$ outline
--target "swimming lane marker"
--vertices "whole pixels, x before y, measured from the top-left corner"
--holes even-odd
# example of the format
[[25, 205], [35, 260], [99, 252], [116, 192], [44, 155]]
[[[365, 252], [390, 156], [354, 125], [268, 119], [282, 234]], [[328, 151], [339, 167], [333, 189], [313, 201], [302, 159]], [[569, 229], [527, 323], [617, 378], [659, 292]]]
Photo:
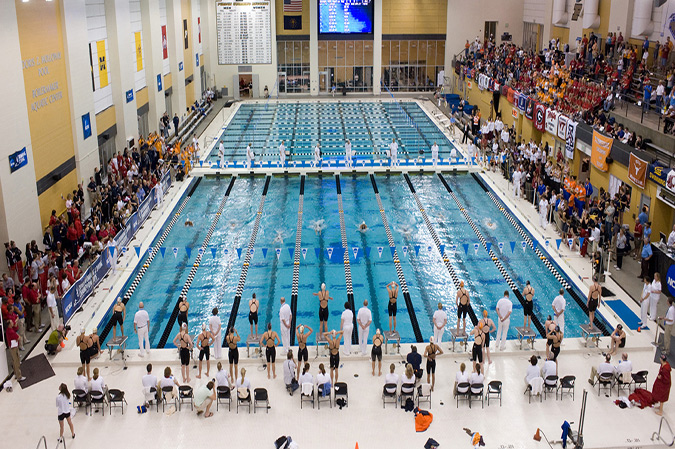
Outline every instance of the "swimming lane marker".
[[307, 248], [302, 248], [301, 252], [303, 257], [303, 260], [307, 259], [306, 258], [307, 252]]
[[281, 252], [281, 249], [280, 248], [276, 248], [275, 251], [277, 259], [279, 260]]
[[383, 251], [383, 247], [379, 246], [378, 248], [377, 246], [378, 256], [380, 258], [381, 258]]
[[499, 241], [498, 246], [500, 253], [504, 253], [503, 252], [504, 243]]
[[334, 248], [331, 247], [327, 248], [327, 249], [329, 260], [332, 259], [333, 249]]

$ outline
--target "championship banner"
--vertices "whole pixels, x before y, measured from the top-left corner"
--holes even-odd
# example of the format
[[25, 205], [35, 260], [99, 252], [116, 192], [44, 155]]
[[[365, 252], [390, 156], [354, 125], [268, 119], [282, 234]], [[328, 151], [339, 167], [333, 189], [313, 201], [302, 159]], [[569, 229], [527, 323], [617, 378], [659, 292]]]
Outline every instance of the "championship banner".
[[137, 67], [137, 72], [139, 72], [144, 69], [143, 68], [142, 44], [141, 36], [141, 32], [140, 31], [134, 33], [135, 41], [136, 61]]
[[535, 103], [533, 99], [528, 97], [524, 97], [526, 98], [526, 104], [525, 115], [529, 120], [533, 120], [534, 114], [534, 109]]
[[513, 107], [512, 110], [512, 117], [515, 119], [517, 119], [519, 115], [519, 112], [517, 108], [515, 107]]
[[568, 118], [567, 123], [567, 135], [565, 148], [566, 152], [566, 157], [569, 159], [573, 159], [574, 155], [574, 151], [576, 138], [576, 132], [577, 122], [576, 122]]
[[558, 117], [558, 129], [557, 133], [559, 138], [564, 141], [566, 141], [567, 133], [567, 126], [568, 118], [561, 114]]
[[537, 103], [535, 107], [535, 113], [534, 124], [536, 128], [540, 131], [545, 131], [545, 119], [546, 113], [544, 105]]
[[638, 187], [644, 189], [648, 164], [647, 162], [639, 158], [632, 153], [630, 153], [628, 176], [629, 180], [634, 183]]
[[608, 171], [608, 166], [606, 160], [610, 153], [613, 141], [613, 137], [604, 136], [594, 129], [593, 133], [591, 162], [596, 168], [604, 172]]
[[515, 92], [512, 88], [508, 88], [506, 96], [507, 96], [507, 101], [512, 104], [514, 104], [516, 103], [515, 96]]
[[108, 86], [108, 74], [107, 65], [105, 44], [105, 40], [96, 41], [98, 63], [99, 79], [99, 88], [103, 88]]
[[546, 123], [545, 128], [547, 132], [555, 136], [557, 132], [558, 118], [558, 114], [555, 110], [548, 108], [546, 111]]

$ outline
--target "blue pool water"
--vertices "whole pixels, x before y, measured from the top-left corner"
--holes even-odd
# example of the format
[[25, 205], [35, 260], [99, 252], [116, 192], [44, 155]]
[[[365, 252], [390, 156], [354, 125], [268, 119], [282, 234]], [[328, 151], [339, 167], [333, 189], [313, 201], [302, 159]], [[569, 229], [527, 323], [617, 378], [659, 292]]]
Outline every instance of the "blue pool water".
[[[143, 300], [151, 318], [150, 336], [152, 345], [157, 346], [163, 334], [168, 335], [167, 348], [178, 330], [176, 322], [167, 330], [175, 303], [230, 182], [230, 178], [203, 178], [163, 244], [167, 249], [164, 257], [156, 256], [128, 302], [125, 329], [130, 336], [129, 348], [138, 348], [138, 343], [133, 331], [133, 315]], [[455, 288], [403, 175], [375, 175], [383, 207], [396, 245], [415, 314], [422, 335], [426, 340], [432, 331], [431, 318], [439, 302], [443, 303], [449, 315], [448, 329], [456, 325]], [[248, 301], [254, 291], [260, 301], [260, 329], [269, 321], [278, 330], [279, 298], [283, 296], [290, 302], [293, 274], [293, 262], [300, 189], [300, 177], [279, 177], [271, 178], [235, 325], [244, 342], [249, 333]], [[248, 247], [265, 182], [265, 178], [244, 176], [236, 179], [188, 294], [190, 332], [195, 333], [217, 306], [224, 325], [229, 321], [245, 257], [239, 257], [237, 250]], [[312, 295], [324, 282], [334, 299], [329, 304], [328, 328], [339, 328], [340, 317], [347, 294], [338, 209], [336, 182], [334, 176], [307, 176], [305, 180], [301, 246], [307, 254], [300, 258], [297, 311], [297, 324], [303, 323], [318, 332], [318, 299]], [[373, 326], [384, 330], [388, 328], [386, 283], [398, 279], [370, 177], [364, 175], [348, 175], [340, 178], [354, 297], [357, 309], [366, 298], [373, 313]], [[475, 254], [472, 245], [479, 240], [436, 175], [412, 175], [411, 181], [438, 237], [445, 246], [457, 245], [457, 252], [446, 251], [455, 271], [465, 282], [477, 315], [485, 308], [496, 321], [495, 303], [509, 287], [482, 246]], [[500, 261], [521, 290], [529, 279], [535, 288], [535, 313], [542, 323], [551, 310], [551, 303], [561, 286], [530, 248], [523, 253], [520, 244], [522, 238], [471, 176], [445, 174], [445, 178], [484, 236], [496, 249], [499, 242], [506, 243]], [[580, 336], [579, 326], [587, 317], [567, 293], [566, 336]], [[409, 314], [401, 294], [398, 309], [398, 329], [404, 342], [416, 341]], [[509, 338], [516, 338], [514, 327], [522, 324], [522, 307], [512, 295], [514, 307]], [[183, 226], [184, 218], [190, 218], [195, 224], [191, 229]], [[368, 226], [367, 232], [358, 232], [358, 226], [364, 220]], [[324, 225], [321, 234], [314, 231], [321, 219]], [[511, 252], [510, 241], [518, 242], [515, 251]], [[185, 247], [194, 248], [189, 258]], [[463, 244], [471, 245], [465, 255]], [[210, 247], [217, 249], [212, 257]]]
[[226, 161], [245, 160], [246, 147], [250, 142], [258, 160], [275, 161], [279, 159], [278, 147], [283, 139], [290, 154], [287, 161], [313, 159], [313, 149], [317, 142], [321, 145], [323, 159], [343, 159], [345, 141], [350, 140], [357, 159], [371, 159], [385, 149], [394, 137], [399, 145], [399, 159], [418, 157], [421, 149], [427, 157], [431, 156], [430, 149], [434, 142], [439, 145], [439, 157], [448, 158], [453, 145], [415, 102], [339, 102], [317, 103], [246, 103], [241, 106], [219, 138], [207, 159], [215, 163], [218, 159], [219, 142], [224, 144]]

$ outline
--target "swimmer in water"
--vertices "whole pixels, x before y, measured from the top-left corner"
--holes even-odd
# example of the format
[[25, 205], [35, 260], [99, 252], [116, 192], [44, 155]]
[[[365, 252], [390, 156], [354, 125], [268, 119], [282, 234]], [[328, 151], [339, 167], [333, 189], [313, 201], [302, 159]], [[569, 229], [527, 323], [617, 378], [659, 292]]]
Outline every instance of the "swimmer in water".
[[236, 220], [232, 220], [230, 223], [230, 227], [233, 229], [237, 227], [237, 222]]
[[283, 232], [281, 231], [276, 231], [277, 234], [274, 240], [275, 243], [278, 242], [283, 244]]
[[312, 229], [315, 231], [315, 235], [321, 235], [323, 229], [325, 229], [325, 221], [322, 219], [314, 221], [311, 224]]
[[486, 218], [484, 221], [485, 226], [493, 230], [497, 228], [497, 227], [496, 223], [489, 218]]
[[368, 226], [366, 224], [364, 220], [360, 225], [359, 223], [358, 229], [360, 232], [364, 232], [368, 230]]
[[192, 221], [188, 218], [186, 218], [186, 220], [184, 224], [187, 227], [193, 227], [194, 225]]
[[403, 227], [399, 229], [399, 232], [404, 235], [409, 236], [412, 234], [412, 230], [409, 226], [405, 225]]

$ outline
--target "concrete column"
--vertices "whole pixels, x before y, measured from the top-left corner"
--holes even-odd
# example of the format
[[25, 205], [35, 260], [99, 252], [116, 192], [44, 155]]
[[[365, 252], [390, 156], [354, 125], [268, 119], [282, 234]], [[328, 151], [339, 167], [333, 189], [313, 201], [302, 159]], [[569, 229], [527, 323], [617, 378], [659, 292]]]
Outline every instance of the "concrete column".
[[[88, 41], [85, 7], [85, 0], [62, 0], [61, 4], [63, 21], [64, 44], [70, 106], [74, 148], [78, 181], [84, 184], [87, 199], [86, 208], [90, 205], [86, 185], [94, 172], [94, 168], [99, 167], [101, 163], [99, 157], [93, 93], [90, 89], [82, 88], [91, 84], [91, 66], [87, 46], [81, 43]], [[83, 116], [88, 113], [90, 119], [91, 135], [84, 140]]]
[[626, 41], [631, 34], [632, 21], [634, 8], [634, 0], [613, 0], [610, 10], [610, 14], [608, 28], [608, 32], [618, 33], [620, 31], [623, 35]]
[[318, 54], [318, 2], [314, 1], [310, 1], [310, 81], [310, 92], [312, 96], [319, 96], [319, 77]]
[[[132, 56], [135, 52], [130, 23], [130, 6], [128, 0], [105, 0], [106, 23], [110, 51], [109, 60], [109, 70], [111, 78], [113, 101], [115, 108], [117, 132], [116, 139], [117, 149], [121, 152], [123, 148], [127, 147], [129, 139], [138, 139], [138, 125], [134, 75], [136, 68], [132, 64]], [[126, 93], [131, 90], [134, 94], [133, 100], [127, 102]]]
[[444, 72], [446, 76], [452, 76], [451, 74], [453, 73], [452, 60], [454, 56], [454, 51], [456, 51], [448, 42], [448, 36], [450, 36], [454, 33], [452, 25], [453, 20], [456, 13], [456, 9], [457, 5], [453, 5], [453, 1], [448, 0], [447, 4], [446, 19], [446, 34], [445, 57]]
[[373, 94], [378, 96], [381, 92], [381, 86], [380, 82], [382, 71], [382, 33], [383, 27], [382, 0], [375, 0], [374, 5], [374, 29], [373, 52]]
[[184, 69], [179, 71], [179, 66], [183, 66], [184, 56], [184, 50], [183, 27], [181, 9], [181, 0], [167, 0], [167, 29], [168, 49], [170, 57], [170, 63], [172, 78], [173, 92], [171, 97], [172, 101], [172, 110], [180, 116], [186, 107], [185, 80], [185, 76]]
[[[158, 127], [159, 119], [163, 114], [165, 107], [164, 89], [162, 72], [163, 66], [163, 54], [159, 4], [159, 0], [142, 0], [141, 5], [142, 31], [146, 81], [147, 85], [149, 106], [148, 117], [149, 131], [158, 131]], [[162, 77], [162, 90], [158, 91], [157, 76]]]
[[[33, 155], [32, 151], [28, 113], [24, 82], [15, 1], [1, 1], [0, 6], [0, 39], [3, 43], [3, 68], [0, 72], [0, 96], [3, 106], [0, 110], [0, 133], [3, 137], [0, 147], [0, 210], [0, 247], [4, 251], [4, 242], [14, 240], [20, 248], [33, 239], [41, 242], [42, 234]], [[10, 154], [20, 151], [25, 146], [28, 158], [27, 165], [11, 174], [8, 159]], [[0, 271], [7, 271], [5, 257], [0, 259]]]
[[201, 10], [199, 0], [191, 0], [190, 4], [191, 6], [191, 16], [192, 24], [187, 25], [192, 27], [192, 48], [193, 56], [192, 60], [194, 65], [193, 70], [193, 81], [190, 87], [194, 89], [194, 99], [199, 100], [202, 94], [201, 89], [201, 72], [200, 67], [195, 63], [199, 58], [201, 66], [201, 55], [199, 55], [199, 35], [200, 31], [198, 21], [199, 16], [200, 18]]
[[216, 15], [215, 2], [208, 0], [201, 0], [201, 6], [200, 11], [201, 15], [202, 41], [202, 47], [203, 53], [202, 57], [204, 61], [207, 79], [207, 86], [211, 87], [215, 86], [219, 89], [225, 84], [231, 83], [231, 79], [228, 83], [225, 79], [216, 80], [215, 75], [215, 69], [218, 65], [217, 54], [217, 44]]

